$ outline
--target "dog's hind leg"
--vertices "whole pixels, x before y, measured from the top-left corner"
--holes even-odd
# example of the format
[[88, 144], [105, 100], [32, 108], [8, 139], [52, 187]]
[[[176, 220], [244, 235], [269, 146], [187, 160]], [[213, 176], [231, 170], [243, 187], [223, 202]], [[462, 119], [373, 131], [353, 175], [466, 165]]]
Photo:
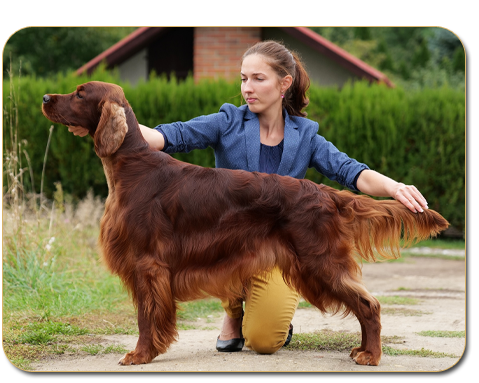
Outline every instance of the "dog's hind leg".
[[362, 337], [361, 346], [353, 349], [350, 356], [359, 364], [368, 365], [378, 365], [382, 355], [380, 335], [381, 330], [380, 317], [380, 303], [366, 289], [360, 280], [357, 265], [350, 257], [329, 256], [329, 260], [317, 263], [316, 270], [303, 268], [300, 292], [304, 298], [324, 312], [341, 312], [343, 309], [345, 314], [352, 313], [356, 316], [361, 326]]
[[153, 359], [160, 354], [165, 353], [170, 344], [175, 340], [177, 335], [176, 324], [176, 305], [172, 295], [170, 280], [170, 272], [168, 268], [152, 257], [148, 257], [138, 262], [136, 269], [134, 299], [137, 303], [138, 315], [139, 337], [135, 350], [125, 355], [118, 363], [124, 365], [149, 363]]
[[367, 340], [367, 335], [365, 326], [360, 321], [362, 339], [361, 341], [361, 345], [362, 346], [353, 348], [351, 352], [350, 357], [354, 359], [358, 353], [366, 350]]
[[380, 305], [376, 298], [371, 295], [360, 282], [353, 279], [349, 280], [345, 279], [342, 288], [344, 291], [338, 298], [342, 301], [346, 308], [355, 314], [361, 326], [362, 339], [361, 346], [353, 349], [350, 355], [358, 364], [365, 365], [379, 365], [382, 353], [380, 333], [381, 333], [380, 312]]

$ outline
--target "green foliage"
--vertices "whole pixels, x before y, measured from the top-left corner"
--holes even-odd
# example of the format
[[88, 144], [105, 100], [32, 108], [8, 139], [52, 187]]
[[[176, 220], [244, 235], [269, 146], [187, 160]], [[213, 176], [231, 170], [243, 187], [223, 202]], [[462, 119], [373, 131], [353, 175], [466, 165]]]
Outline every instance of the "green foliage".
[[[465, 220], [465, 93], [446, 86], [407, 92], [401, 88], [392, 89], [379, 85], [358, 82], [340, 89], [311, 87], [307, 117], [319, 123], [319, 133], [351, 157], [367, 164], [373, 169], [401, 182], [416, 185], [429, 202], [429, 207], [442, 213], [456, 228], [463, 229]], [[203, 81], [197, 84], [190, 78], [180, 82], [153, 75], [148, 82], [141, 82], [135, 87], [120, 81], [117, 74], [100, 69], [92, 77], [60, 74], [50, 78], [23, 77], [14, 79], [17, 98], [19, 141], [25, 142], [25, 150], [30, 156], [37, 193], [42, 171], [44, 154], [51, 124], [41, 113], [42, 96], [46, 93], [70, 93], [79, 84], [93, 79], [121, 84], [140, 124], [153, 127], [161, 123], [188, 120], [197, 116], [217, 112], [223, 103], [228, 102], [237, 105], [241, 103], [239, 84], [222, 81]], [[81, 199], [91, 188], [96, 195], [107, 196], [107, 187], [100, 160], [96, 155], [90, 138], [75, 137], [62, 125], [55, 124], [46, 166], [44, 191], [51, 199], [56, 189], [55, 182], [61, 181], [62, 193]], [[178, 159], [208, 167], [214, 167], [213, 150], [209, 150], [174, 155]], [[311, 169], [307, 173], [308, 179], [335, 187], [340, 186]], [[9, 84], [4, 81], [4, 110], [9, 110]], [[9, 114], [4, 115], [4, 142], [9, 142]], [[26, 188], [31, 190], [29, 179], [25, 177]]]
[[[346, 152], [349, 156], [367, 164], [373, 169], [401, 182], [416, 185], [429, 202], [429, 207], [442, 213], [453, 226], [463, 229], [465, 213], [465, 96], [463, 92], [454, 90], [446, 86], [439, 88], [428, 88], [421, 91], [406, 92], [400, 88], [391, 89], [378, 85], [371, 86], [362, 82], [350, 86], [346, 86], [339, 92], [318, 88], [311, 88], [309, 113], [308, 117], [319, 122], [319, 133], [332, 142], [342, 151]], [[308, 170], [307, 176], [314, 181], [336, 186], [330, 181], [313, 171]]]
[[28, 75], [47, 76], [60, 72], [64, 72], [77, 69], [137, 28], [131, 27], [29, 27], [18, 31], [12, 35], [6, 44], [3, 54], [3, 69], [4, 77], [8, 77], [7, 70], [10, 66], [11, 59], [14, 72], [17, 73], [21, 65], [22, 72]]
[[383, 71], [395, 84], [407, 89], [421, 89], [432, 86], [440, 86], [446, 84], [455, 89], [465, 89], [465, 51], [461, 42], [453, 32], [442, 28], [434, 27], [312, 27], [313, 30], [362, 60], [368, 64]]

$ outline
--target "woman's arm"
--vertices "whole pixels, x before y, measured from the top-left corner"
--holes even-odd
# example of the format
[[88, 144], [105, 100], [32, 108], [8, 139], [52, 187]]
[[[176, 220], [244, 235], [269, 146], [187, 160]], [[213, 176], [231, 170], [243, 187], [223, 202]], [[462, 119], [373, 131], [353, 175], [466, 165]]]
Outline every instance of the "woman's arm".
[[140, 129], [143, 136], [146, 141], [147, 141], [151, 148], [158, 150], [162, 150], [164, 148], [165, 142], [163, 135], [158, 131], [154, 129], [152, 129], [143, 125], [139, 124]]
[[[149, 144], [151, 148], [158, 150], [162, 150], [164, 146], [165, 142], [163, 135], [155, 129], [152, 129], [143, 125], [139, 124], [140, 129], [142, 134], [145, 139]], [[78, 126], [68, 126], [68, 130], [77, 136], [84, 137], [89, 133], [88, 129]]]
[[428, 209], [428, 204], [426, 200], [415, 186], [399, 183], [373, 170], [366, 169], [362, 171], [357, 180], [357, 188], [363, 193], [379, 197], [391, 197], [402, 203], [414, 213], [423, 212], [423, 209]]

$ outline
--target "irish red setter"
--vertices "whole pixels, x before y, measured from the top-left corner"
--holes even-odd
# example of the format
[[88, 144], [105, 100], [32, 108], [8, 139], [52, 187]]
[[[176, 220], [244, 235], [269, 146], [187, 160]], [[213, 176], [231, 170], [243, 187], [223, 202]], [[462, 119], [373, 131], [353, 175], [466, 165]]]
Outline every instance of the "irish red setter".
[[417, 215], [395, 200], [377, 200], [290, 177], [235, 170], [205, 168], [181, 162], [162, 152], [152, 150], [142, 136], [134, 113], [119, 86], [100, 82], [91, 82], [78, 86], [73, 93], [64, 95], [52, 94], [44, 96], [42, 109], [45, 116], [53, 122], [87, 128], [94, 141], [95, 151], [102, 161], [109, 189], [102, 220], [99, 242], [106, 262], [112, 272], [119, 276], [130, 293], [138, 312], [139, 339], [135, 350], [125, 355], [119, 363], [124, 365], [147, 363], [167, 349], [177, 336], [176, 323], [177, 302], [193, 300], [207, 295], [235, 300], [247, 291], [251, 276], [269, 272], [276, 264], [282, 271], [285, 281], [322, 312], [354, 314], [359, 321], [362, 333], [361, 345], [353, 349], [350, 356], [359, 364], [378, 365], [382, 354], [380, 335], [380, 304], [362, 285], [359, 262], [399, 256], [399, 242], [402, 232], [406, 242], [435, 235], [447, 227], [449, 223], [439, 214], [431, 209]]

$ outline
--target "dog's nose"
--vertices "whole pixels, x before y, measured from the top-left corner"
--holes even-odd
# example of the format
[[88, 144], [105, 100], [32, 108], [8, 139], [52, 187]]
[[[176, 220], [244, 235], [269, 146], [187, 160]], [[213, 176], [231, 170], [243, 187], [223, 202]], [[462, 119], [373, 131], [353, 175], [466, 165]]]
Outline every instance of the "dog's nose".
[[43, 98], [43, 102], [44, 104], [48, 103], [51, 99], [49, 95], [44, 95]]

